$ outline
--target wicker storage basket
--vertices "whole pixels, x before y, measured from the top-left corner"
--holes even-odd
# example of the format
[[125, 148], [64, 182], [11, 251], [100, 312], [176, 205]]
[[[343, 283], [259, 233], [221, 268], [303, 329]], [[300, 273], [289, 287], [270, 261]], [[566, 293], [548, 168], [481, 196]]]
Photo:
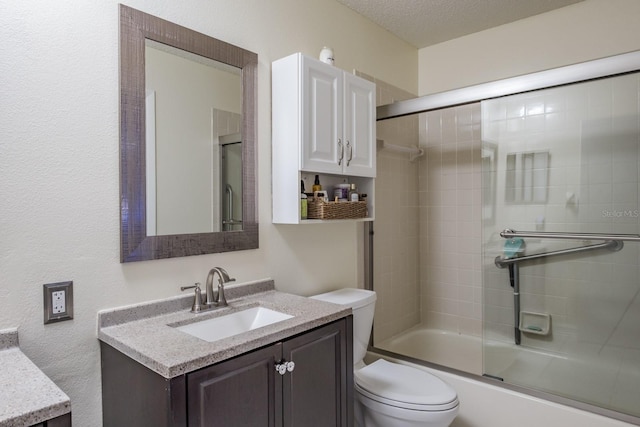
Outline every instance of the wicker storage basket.
[[327, 220], [332, 219], [346, 219], [365, 218], [367, 215], [367, 201], [349, 202], [326, 202], [319, 198], [308, 201], [308, 219], [323, 219]]

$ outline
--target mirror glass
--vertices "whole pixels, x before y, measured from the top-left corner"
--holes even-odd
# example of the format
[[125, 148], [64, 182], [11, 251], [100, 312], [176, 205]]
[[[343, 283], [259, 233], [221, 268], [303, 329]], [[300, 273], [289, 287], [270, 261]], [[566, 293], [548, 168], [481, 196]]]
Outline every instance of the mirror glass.
[[256, 162], [255, 154], [257, 55], [241, 48], [120, 4], [120, 112], [121, 262], [127, 262], [258, 248], [257, 198], [255, 178]]
[[[151, 236], [241, 230], [242, 170], [241, 156], [242, 90], [241, 69], [146, 39], [145, 44], [145, 66], [147, 193], [147, 235]], [[222, 137], [237, 134], [235, 153], [239, 156], [233, 166], [238, 169], [236, 182], [223, 181], [223, 152]], [[239, 212], [235, 215], [229, 214], [234, 205]]]

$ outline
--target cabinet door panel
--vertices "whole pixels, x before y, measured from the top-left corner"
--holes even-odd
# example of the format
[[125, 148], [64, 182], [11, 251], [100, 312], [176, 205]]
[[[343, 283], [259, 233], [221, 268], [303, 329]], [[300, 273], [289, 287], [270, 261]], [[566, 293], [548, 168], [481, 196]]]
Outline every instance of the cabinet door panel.
[[137, 362], [104, 342], [100, 342], [102, 373], [102, 397], [103, 427], [135, 426], [140, 427], [185, 427], [187, 418], [185, 397], [186, 393], [184, 376], [179, 376], [170, 380], [163, 377]]
[[303, 87], [302, 102], [302, 138], [301, 169], [314, 172], [341, 173], [343, 167], [338, 163], [341, 153], [338, 146], [338, 140], [342, 138], [342, 103], [343, 95], [342, 70], [327, 67], [325, 63], [320, 67], [314, 62], [302, 57], [303, 72], [302, 83]]
[[296, 369], [284, 376], [284, 426], [321, 426], [326, 427], [347, 425], [347, 411], [346, 404], [347, 392], [345, 322], [337, 322], [290, 340], [283, 343], [283, 355], [286, 361], [294, 361]]
[[375, 85], [370, 82], [349, 74], [345, 73], [345, 115], [344, 127], [345, 141], [345, 173], [354, 176], [376, 177], [376, 149], [375, 124], [376, 116]]
[[72, 425], [71, 417], [71, 413], [67, 413], [69, 414], [62, 415], [58, 417], [51, 419], [42, 424], [43, 427], [71, 427]]
[[273, 427], [281, 425], [282, 389], [282, 378], [275, 370], [275, 362], [280, 359], [282, 348], [281, 344], [277, 344], [188, 374], [187, 379], [188, 425], [192, 427], [226, 427], [230, 426], [247, 427]]

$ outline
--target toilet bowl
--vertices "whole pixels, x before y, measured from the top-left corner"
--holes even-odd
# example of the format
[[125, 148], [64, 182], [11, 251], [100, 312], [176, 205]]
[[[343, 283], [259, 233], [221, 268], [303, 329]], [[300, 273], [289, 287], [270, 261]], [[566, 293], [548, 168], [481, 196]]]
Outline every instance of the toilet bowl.
[[353, 312], [354, 366], [355, 398], [355, 420], [357, 426], [372, 427], [447, 427], [455, 418], [460, 408], [456, 392], [452, 387], [437, 377], [425, 371], [412, 367], [389, 362], [381, 358], [367, 366], [363, 361], [367, 348], [372, 327], [376, 296], [374, 291], [347, 288], [314, 296], [312, 298], [351, 307]]
[[429, 426], [437, 427], [448, 426], [457, 415], [459, 403], [455, 391], [447, 384], [435, 376], [424, 371], [411, 367], [394, 363], [380, 359], [354, 372], [357, 402], [367, 409], [361, 408], [359, 416], [363, 418], [363, 425], [369, 427], [384, 427]]

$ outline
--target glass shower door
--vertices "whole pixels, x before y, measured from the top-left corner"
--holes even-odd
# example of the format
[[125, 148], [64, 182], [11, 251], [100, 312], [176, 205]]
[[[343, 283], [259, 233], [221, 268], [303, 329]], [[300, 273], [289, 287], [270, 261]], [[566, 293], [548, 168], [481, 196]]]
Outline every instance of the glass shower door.
[[[512, 384], [546, 392], [640, 417], [640, 294], [639, 248], [640, 220], [639, 185], [640, 161], [639, 74], [621, 76], [495, 99], [482, 102], [483, 183], [483, 362], [485, 375]], [[500, 231], [513, 230], [501, 236]]]

